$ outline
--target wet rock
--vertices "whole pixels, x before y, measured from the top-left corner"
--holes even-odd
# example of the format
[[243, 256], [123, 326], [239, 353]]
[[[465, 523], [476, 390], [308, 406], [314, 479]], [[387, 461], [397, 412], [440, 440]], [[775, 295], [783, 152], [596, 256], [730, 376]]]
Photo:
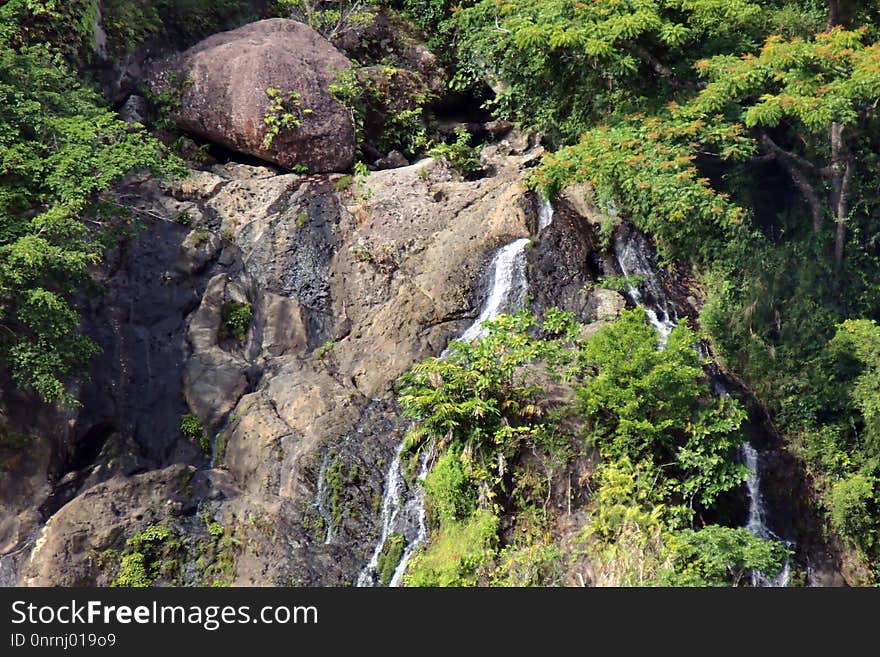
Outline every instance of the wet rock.
[[592, 289], [595, 282], [601, 276], [601, 266], [597, 258], [598, 244], [595, 228], [588, 217], [584, 217], [565, 201], [554, 201], [554, 217], [552, 223], [540, 233], [536, 246], [528, 254], [528, 260], [531, 270], [529, 294], [532, 299], [532, 311], [539, 315], [552, 306], [574, 313], [584, 323], [595, 321], [601, 315], [613, 314], [614, 297]]
[[148, 112], [146, 99], [142, 96], [134, 94], [129, 97], [118, 111], [119, 117], [126, 122], [134, 124], [144, 124]]

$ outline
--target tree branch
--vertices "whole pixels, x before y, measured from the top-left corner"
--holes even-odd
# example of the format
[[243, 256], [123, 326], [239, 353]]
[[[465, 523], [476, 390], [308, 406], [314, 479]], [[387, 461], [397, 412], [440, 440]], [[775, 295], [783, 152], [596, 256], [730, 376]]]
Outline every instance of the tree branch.
[[675, 73], [661, 62], [656, 57], [643, 47], [640, 46], [635, 48], [635, 52], [636, 56], [649, 66], [653, 71], [667, 80], [672, 87], [679, 89], [685, 89], [700, 90], [706, 87], [706, 83], [701, 81], [697, 82], [691, 80], [679, 78]]
[[[821, 202], [815, 188], [807, 179], [805, 175], [798, 165], [802, 161], [807, 162], [802, 158], [779, 147], [766, 133], [761, 133], [761, 141], [765, 148], [776, 154], [778, 159], [802, 194], [810, 207], [813, 230], [816, 234], [821, 231], [822, 215]], [[816, 169], [811, 163], [807, 163], [814, 169]]]
[[802, 168], [817, 172], [825, 176], [827, 168], [817, 168], [815, 164], [791, 151], [786, 150], [779, 146], [763, 129], [760, 133], [760, 139], [763, 145], [770, 151], [775, 153], [782, 158], [793, 162]]

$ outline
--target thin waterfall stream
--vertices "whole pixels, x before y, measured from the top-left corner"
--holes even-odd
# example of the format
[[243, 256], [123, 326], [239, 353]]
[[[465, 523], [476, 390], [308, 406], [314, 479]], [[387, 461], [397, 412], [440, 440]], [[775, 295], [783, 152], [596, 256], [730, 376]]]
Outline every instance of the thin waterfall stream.
[[[661, 285], [648, 240], [643, 234], [628, 227], [619, 229], [614, 241], [615, 256], [620, 271], [627, 280], [627, 294], [633, 303], [644, 308], [649, 321], [659, 334], [659, 347], [664, 347], [671, 332], [678, 322], [678, 317], [672, 304]], [[765, 502], [761, 490], [760, 467], [760, 455], [753, 445], [747, 442], [740, 448], [743, 460], [748, 470], [747, 487], [749, 506], [746, 528], [756, 536], [766, 539], [781, 540], [767, 525]], [[790, 560], [786, 560], [782, 570], [773, 577], [757, 571], [752, 571], [752, 585], [764, 587], [785, 587], [789, 583], [791, 567]], [[728, 395], [726, 388], [716, 377], [713, 382], [716, 395]], [[701, 354], [706, 357], [704, 345], [694, 345]], [[791, 548], [792, 543], [784, 541]]]
[[[401, 459], [405, 446], [405, 440], [398, 447], [387, 473], [381, 508], [382, 524], [379, 539], [368, 563], [359, 574], [356, 583], [360, 587], [382, 585], [379, 563], [389, 538], [395, 534], [404, 537], [405, 546], [388, 584], [393, 587], [400, 584], [409, 559], [415, 551], [427, 538], [427, 524], [422, 487], [417, 484], [408, 485], [403, 474]], [[509, 243], [498, 250], [492, 261], [492, 277], [488, 294], [477, 319], [459, 336], [458, 340], [469, 341], [477, 339], [485, 333], [484, 324], [502, 313], [515, 311], [523, 306], [527, 286], [525, 249], [530, 242], [529, 238], [520, 238]], [[429, 455], [426, 451], [421, 458], [417, 480], [423, 480], [429, 468]], [[552, 219], [552, 207], [548, 210], [544, 209], [545, 201], [540, 212]], [[442, 359], [448, 352], [448, 347], [440, 354]]]

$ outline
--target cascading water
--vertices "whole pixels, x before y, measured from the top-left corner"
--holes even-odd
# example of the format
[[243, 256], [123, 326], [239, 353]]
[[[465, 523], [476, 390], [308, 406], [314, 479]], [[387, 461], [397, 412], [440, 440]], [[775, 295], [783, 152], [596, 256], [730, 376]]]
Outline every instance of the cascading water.
[[526, 268], [525, 249], [530, 240], [526, 238], [521, 238], [502, 247], [494, 258], [493, 277], [489, 295], [477, 320], [458, 338], [462, 341], [471, 341], [484, 335], [484, 323], [505, 312], [514, 310], [522, 306], [526, 289]]
[[660, 334], [660, 345], [664, 347], [678, 319], [673, 307], [669, 302], [660, 284], [656, 269], [648, 258], [649, 251], [646, 238], [640, 233], [624, 228], [618, 231], [614, 242], [615, 256], [621, 272], [626, 279], [636, 281], [627, 285], [627, 292], [632, 301], [645, 309], [649, 321]]
[[[754, 535], [764, 539], [781, 540], [778, 536], [769, 529], [766, 523], [766, 511], [760, 485], [759, 454], [751, 444], [745, 442], [741, 449], [744, 461], [748, 469], [747, 488], [749, 500], [749, 510], [746, 528]], [[757, 570], [752, 571], [752, 585], [763, 587], [785, 587], [789, 584], [791, 567], [790, 560], [786, 559], [781, 571], [772, 578]], [[790, 542], [784, 541], [789, 548], [794, 547]]]
[[[661, 286], [655, 266], [649, 256], [651, 252], [646, 236], [625, 226], [617, 232], [614, 242], [616, 260], [623, 276], [628, 280], [627, 293], [633, 303], [645, 309], [649, 321], [658, 332], [660, 347], [664, 347], [672, 330], [679, 320], [673, 306]], [[742, 447], [743, 460], [748, 469], [747, 487], [749, 500], [749, 513], [746, 528], [756, 536], [766, 539], [781, 540], [766, 524], [766, 512], [760, 487], [759, 454], [751, 444], [745, 442]], [[790, 563], [787, 559], [782, 569], [774, 578], [757, 571], [752, 572], [752, 586], [773, 587], [784, 587], [788, 585], [790, 574]], [[721, 381], [716, 378], [713, 382], [715, 394], [725, 396], [729, 394]], [[698, 343], [695, 347], [702, 357], [708, 356], [705, 346]], [[792, 547], [791, 543], [786, 542], [788, 547]]]
[[[405, 448], [402, 441], [387, 472], [382, 504], [382, 526], [379, 540], [368, 563], [359, 575], [356, 584], [362, 587], [382, 584], [378, 566], [379, 561], [388, 539], [394, 534], [402, 535], [405, 540], [405, 548], [389, 582], [389, 586], [399, 586], [409, 559], [415, 551], [427, 538], [427, 527], [423, 493], [420, 486], [408, 486], [402, 472], [401, 456]], [[462, 341], [476, 340], [485, 333], [484, 324], [502, 313], [514, 311], [522, 306], [527, 288], [525, 250], [530, 240], [522, 237], [506, 245], [499, 250], [493, 259], [492, 278], [488, 296], [477, 319], [457, 338]], [[427, 475], [429, 462], [426, 452], [421, 458], [418, 479], [422, 480]], [[548, 215], [552, 221], [552, 206]], [[448, 348], [441, 355], [442, 359], [448, 352]]]
[[542, 231], [552, 223], [554, 214], [554, 209], [552, 203], [545, 199], [541, 199], [540, 202], [538, 212], [538, 232]]

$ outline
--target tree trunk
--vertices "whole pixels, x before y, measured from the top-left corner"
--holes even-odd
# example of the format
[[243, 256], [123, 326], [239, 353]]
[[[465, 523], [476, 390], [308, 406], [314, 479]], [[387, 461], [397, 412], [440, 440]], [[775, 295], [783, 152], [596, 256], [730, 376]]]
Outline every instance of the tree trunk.
[[837, 223], [835, 241], [835, 268], [839, 270], [842, 266], [844, 254], [844, 248], [846, 236], [846, 221], [849, 211], [849, 206], [848, 199], [853, 172], [853, 164], [851, 160], [846, 163], [842, 179], [836, 207], [836, 221]]
[[840, 0], [829, 0], [829, 10], [828, 17], [825, 28], [825, 31], [829, 31], [835, 26], [840, 24], [841, 16]]
[[843, 262], [846, 233], [846, 220], [849, 213], [849, 196], [853, 171], [853, 163], [851, 155], [846, 146], [844, 135], [844, 128], [840, 123], [834, 122], [831, 127], [831, 171], [832, 193], [831, 204], [836, 224], [834, 252], [834, 265], [836, 270], [840, 270]]

